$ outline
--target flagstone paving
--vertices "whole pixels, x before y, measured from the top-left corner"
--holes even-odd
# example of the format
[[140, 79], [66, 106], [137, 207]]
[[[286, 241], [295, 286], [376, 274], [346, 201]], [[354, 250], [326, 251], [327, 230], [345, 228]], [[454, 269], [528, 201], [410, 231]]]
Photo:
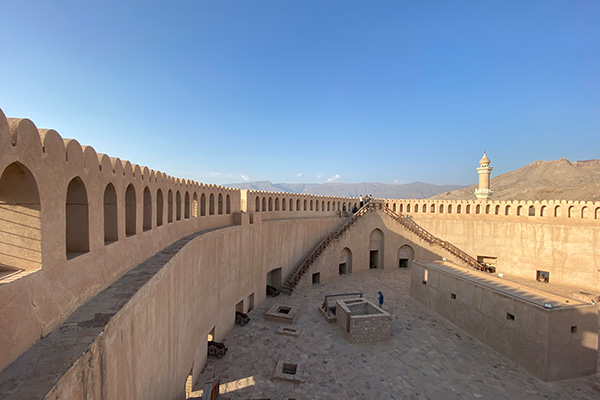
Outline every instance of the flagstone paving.
[[[235, 326], [224, 339], [230, 351], [221, 359], [210, 357], [194, 388], [200, 391], [206, 381], [216, 377], [230, 388], [220, 399], [420, 399], [600, 399], [600, 374], [574, 379], [548, 383], [540, 380], [412, 299], [409, 294], [409, 271], [401, 269], [389, 270], [373, 270], [358, 274], [345, 275], [337, 279], [302, 290], [291, 296], [270, 297], [259, 307], [249, 313], [251, 320], [245, 327]], [[345, 340], [336, 324], [326, 322], [317, 309], [322, 302], [324, 295], [358, 291], [373, 302], [377, 302], [377, 292], [382, 291], [385, 297], [384, 309], [392, 314], [392, 340], [370, 344], [352, 344]], [[275, 303], [301, 308], [292, 327], [302, 330], [298, 337], [276, 334], [280, 324], [264, 320], [263, 315]], [[304, 368], [301, 384], [273, 379], [276, 365], [282, 359], [300, 365]], [[194, 392], [192, 397], [201, 398], [201, 392]], [[230, 389], [236, 385], [242, 388], [235, 390]]]

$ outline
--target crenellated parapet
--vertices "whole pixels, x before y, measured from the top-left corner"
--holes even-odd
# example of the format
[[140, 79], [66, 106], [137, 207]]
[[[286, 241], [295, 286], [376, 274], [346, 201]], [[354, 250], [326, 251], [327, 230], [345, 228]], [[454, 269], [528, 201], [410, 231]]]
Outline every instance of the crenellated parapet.
[[[357, 198], [290, 193], [291, 192], [272, 192], [248, 190], [246, 195], [248, 207], [247, 212], [300, 212], [312, 214], [317, 213], [333, 213], [338, 214], [344, 211], [351, 212], [354, 207], [358, 208], [360, 203]], [[284, 217], [287, 215], [279, 213], [276, 217]]]
[[411, 215], [435, 216], [444, 217], [485, 218], [530, 217], [533, 221], [544, 222], [561, 221], [567, 223], [585, 223], [589, 221], [600, 222], [600, 202], [563, 200], [524, 201], [514, 200], [491, 201], [469, 200], [439, 200], [417, 199], [382, 199], [393, 211]]
[[43, 266], [51, 268], [82, 257], [89, 258], [91, 253], [108, 251], [121, 259], [114, 251], [116, 243], [133, 247], [133, 251], [121, 250], [132, 254], [141, 253], [129, 266], [138, 262], [144, 252], [135, 249], [145, 246], [135, 239], [141, 235], [149, 242], [167, 244], [196, 230], [233, 224], [232, 214], [243, 212], [264, 212], [264, 219], [316, 216], [333, 216], [346, 209], [351, 210], [357, 199], [338, 197], [252, 191], [246, 191], [173, 177], [161, 172], [104, 154], [99, 154], [90, 146], [83, 146], [75, 139], [63, 139], [55, 130], [39, 129], [28, 119], [6, 118], [0, 109], [0, 197], [2, 217], [7, 226], [0, 242], [0, 283], [11, 281], [38, 270]]
[[[0, 329], [0, 336], [14, 338], [13, 344], [5, 343], [10, 350], [0, 354], [0, 368], [62, 320], [92, 296], [105, 288], [132, 268], [177, 240], [195, 232], [249, 223], [239, 215], [244, 212], [255, 215], [253, 199], [250, 207], [241, 203], [247, 191], [173, 177], [162, 172], [96, 152], [92, 146], [83, 146], [76, 140], [63, 138], [53, 129], [39, 129], [29, 119], [7, 118], [0, 109], [0, 218], [2, 222], [0, 233], [0, 304], [14, 304], [14, 314], [29, 316], [18, 323]], [[338, 202], [350, 203], [351, 199], [332, 197], [250, 191], [249, 198], [260, 197], [272, 202], [271, 212], [268, 207], [257, 221], [281, 218], [331, 218], [340, 216]], [[313, 208], [296, 208], [297, 201], [313, 204]], [[293, 199], [293, 212], [289, 212], [289, 199]]]

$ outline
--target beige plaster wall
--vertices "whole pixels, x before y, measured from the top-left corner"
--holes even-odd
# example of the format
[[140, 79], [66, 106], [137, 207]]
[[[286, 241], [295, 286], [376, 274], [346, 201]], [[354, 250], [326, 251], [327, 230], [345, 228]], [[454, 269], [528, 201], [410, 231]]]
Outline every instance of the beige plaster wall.
[[339, 239], [329, 245], [310, 268], [308, 272], [300, 279], [296, 290], [312, 286], [312, 274], [320, 272], [320, 281], [324, 282], [339, 276], [339, 264], [347, 261], [347, 253], [344, 249], [349, 249], [352, 255], [352, 273], [368, 271], [370, 264], [370, 245], [371, 233], [377, 229], [383, 231], [383, 253], [380, 257], [380, 268], [399, 268], [399, 258], [406, 258], [406, 252], [401, 250], [412, 249], [413, 259], [424, 260], [440, 260], [444, 258], [458, 262], [453, 256], [438, 246], [432, 245], [423, 240], [412, 232], [407, 230], [380, 210], [367, 212]]
[[[543, 380], [552, 381], [596, 373], [598, 343], [597, 328], [597, 309], [592, 304], [560, 308], [548, 309], [436, 269], [420, 263], [415, 263], [411, 270], [411, 296], [420, 302], [506, 357], [523, 366], [533, 374]], [[514, 320], [507, 320], [507, 312], [515, 316]], [[571, 326], [577, 326], [577, 333], [571, 333]], [[456, 296], [453, 300], [451, 294]]]
[[450, 242], [474, 257], [481, 256], [497, 257], [496, 272], [536, 280], [536, 270], [550, 271], [550, 282], [593, 289], [600, 287], [600, 224], [592, 220], [576, 222], [561, 218], [555, 220], [523, 216], [504, 216], [500, 218], [474, 215], [468, 216], [420, 214], [412, 216], [416, 222], [431, 233]]
[[[69, 398], [179, 399], [184, 398], [184, 385], [192, 365], [196, 376], [205, 362], [207, 334], [215, 327], [216, 340], [220, 340], [234, 325], [236, 303], [244, 301], [244, 311], [248, 306], [248, 296], [254, 293], [256, 306], [266, 299], [266, 274], [273, 268], [282, 266], [284, 277], [306, 251], [316, 245], [315, 240], [338, 227], [343, 219], [331, 218], [278, 221], [224, 228], [204, 234], [191, 241], [112, 318], [102, 335], [98, 337], [90, 349], [63, 378], [46, 399], [60, 398], [57, 394], [69, 393]], [[92, 375], [94, 379], [78, 379]]]
[[[76, 140], [64, 139], [54, 130], [38, 129], [31, 121], [24, 119], [7, 119], [0, 109], [0, 175], [17, 165], [31, 175], [39, 197], [39, 212], [35, 209], [27, 215], [22, 215], [10, 195], [15, 186], [15, 181], [0, 180], [0, 218], [4, 223], [0, 237], [0, 264], [15, 269], [13, 274], [0, 276], [0, 342], [4, 344], [0, 356], [0, 371], [42, 336], [46, 335], [78, 307], [133, 267], [176, 240], [191, 233], [241, 223], [242, 196], [240, 190], [175, 178], [154, 170], [96, 152], [92, 147], [80, 145]], [[105, 244], [105, 191], [110, 183], [116, 191], [117, 239]], [[331, 211], [294, 211], [282, 216], [282, 211], [261, 212], [247, 217], [257, 221], [279, 218], [294, 219], [335, 217], [338, 212]], [[82, 182], [86, 196], [77, 198], [76, 212], [72, 224], [67, 222], [67, 188], [74, 179]], [[67, 235], [69, 231], [87, 251], [74, 257], [72, 253], [67, 257]], [[295, 195], [295, 199], [332, 202], [352, 200], [332, 197]], [[126, 204], [126, 188], [134, 188], [135, 202]], [[35, 260], [31, 263], [18, 263], [15, 256]], [[144, 205], [144, 192], [147, 188], [151, 202]], [[135, 221], [127, 235], [126, 220]], [[24, 235], [23, 225], [33, 233]], [[253, 192], [264, 197], [273, 193]], [[87, 199], [87, 206], [81, 204], [83, 198]], [[162, 205], [162, 218], [157, 212]], [[161, 192], [163, 201], [157, 201]], [[211, 208], [211, 195], [215, 202]], [[169, 203], [169, 192], [173, 200]], [[181, 203], [177, 203], [178, 192]], [[223, 199], [220, 209], [219, 198]], [[229, 210], [226, 200], [229, 196]]]

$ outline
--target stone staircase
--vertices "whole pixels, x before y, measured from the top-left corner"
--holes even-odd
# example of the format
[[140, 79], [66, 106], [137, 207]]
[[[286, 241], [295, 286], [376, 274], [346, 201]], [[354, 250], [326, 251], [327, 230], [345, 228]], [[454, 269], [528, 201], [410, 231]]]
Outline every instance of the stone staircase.
[[281, 288], [281, 292], [291, 294], [304, 274], [308, 271], [310, 267], [330, 244], [339, 238], [347, 231], [364, 215], [370, 211], [380, 210], [393, 219], [405, 228], [430, 244], [443, 248], [467, 266], [474, 268], [481, 271], [491, 272], [495, 272], [495, 269], [479, 262], [471, 256], [450, 243], [442, 240], [436, 237], [424, 229], [415, 222], [411, 216], [404, 216], [393, 211], [382, 202], [372, 201], [366, 204], [360, 209], [350, 218], [338, 230], [327, 235], [315, 248], [290, 274], [288, 278]]

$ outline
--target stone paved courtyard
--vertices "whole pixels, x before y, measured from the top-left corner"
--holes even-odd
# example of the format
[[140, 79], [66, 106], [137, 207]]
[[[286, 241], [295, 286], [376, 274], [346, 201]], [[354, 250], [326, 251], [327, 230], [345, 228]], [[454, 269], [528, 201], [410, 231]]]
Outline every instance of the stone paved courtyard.
[[[218, 398], [227, 399], [381, 399], [600, 399], [600, 374], [581, 378], [549, 383], [541, 381], [522, 368], [492, 350], [409, 297], [409, 270], [373, 270], [359, 274], [345, 275], [337, 279], [302, 290], [291, 296], [270, 297], [259, 307], [249, 313], [251, 320], [245, 327], [237, 326], [223, 339], [230, 350], [221, 360], [210, 356], [194, 390], [201, 391], [205, 382], [219, 376], [222, 385], [227, 384], [227, 392]], [[366, 298], [376, 303], [379, 289], [385, 294], [384, 309], [392, 314], [392, 340], [370, 344], [351, 344], [344, 339], [336, 324], [326, 322], [317, 309], [327, 294], [361, 291]], [[282, 324], [264, 320], [263, 315], [274, 303], [299, 307], [300, 311], [292, 327], [301, 330], [298, 338], [274, 333]], [[304, 371], [300, 384], [272, 379], [277, 363], [282, 359], [301, 365]], [[194, 392], [192, 397], [201, 398], [201, 392]]]

